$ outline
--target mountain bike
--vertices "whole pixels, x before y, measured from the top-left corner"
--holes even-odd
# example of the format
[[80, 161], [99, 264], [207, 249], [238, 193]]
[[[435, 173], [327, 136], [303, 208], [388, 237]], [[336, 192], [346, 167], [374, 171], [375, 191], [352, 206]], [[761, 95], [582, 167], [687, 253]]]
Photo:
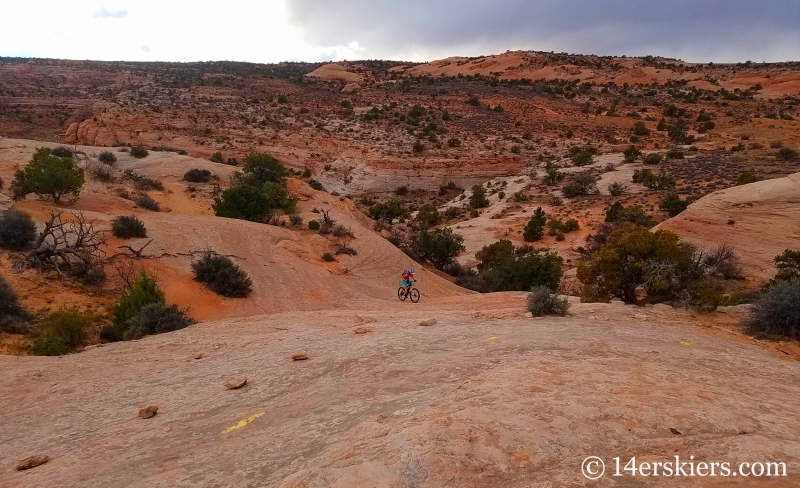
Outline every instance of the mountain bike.
[[398, 299], [404, 302], [406, 298], [410, 298], [411, 302], [416, 303], [420, 300], [420, 294], [418, 290], [414, 288], [412, 283], [409, 288], [407, 293], [405, 287], [400, 287], [398, 290]]

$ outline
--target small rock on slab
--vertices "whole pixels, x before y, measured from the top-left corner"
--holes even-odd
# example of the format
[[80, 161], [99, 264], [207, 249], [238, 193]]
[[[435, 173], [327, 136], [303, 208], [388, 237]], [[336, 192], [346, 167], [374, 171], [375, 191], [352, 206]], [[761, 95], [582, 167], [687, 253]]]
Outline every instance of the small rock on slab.
[[156, 415], [157, 412], [159, 407], [157, 406], [152, 406], [152, 405], [145, 408], [140, 409], [138, 415], [139, 417], [144, 419], [148, 419]]
[[203, 356], [203, 354], [202, 353], [198, 353], [193, 356], [193, 359], [198, 360], [202, 358]]
[[308, 359], [308, 356], [305, 351], [298, 351], [294, 353], [291, 356], [293, 360], [297, 361], [304, 360]]
[[363, 327], [357, 327], [354, 331], [355, 334], [364, 334], [368, 332], [368, 329], [367, 329]]
[[430, 318], [425, 320], [424, 320], [419, 323], [420, 326], [432, 326], [436, 324], [437, 322], [438, 321], [434, 318]]
[[525, 312], [525, 317], [528, 318], [533, 318], [533, 316], [532, 312], [527, 312], [526, 314]]
[[635, 313], [634, 318], [641, 320], [647, 320], [648, 316], [645, 314], [636, 314]]
[[233, 378], [229, 378], [224, 384], [225, 387], [230, 390], [233, 389], [238, 389], [246, 385], [247, 381], [247, 377], [237, 377]]
[[50, 458], [45, 455], [33, 455], [19, 461], [16, 466], [16, 470], [25, 470], [33, 468], [44, 464], [49, 462]]

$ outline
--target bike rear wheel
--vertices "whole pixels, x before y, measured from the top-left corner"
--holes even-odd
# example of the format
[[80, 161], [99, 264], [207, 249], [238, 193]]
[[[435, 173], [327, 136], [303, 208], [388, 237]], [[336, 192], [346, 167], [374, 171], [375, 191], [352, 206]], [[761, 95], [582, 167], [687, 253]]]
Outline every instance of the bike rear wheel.
[[399, 300], [404, 301], [406, 301], [405, 300], [407, 296], [405, 292], [405, 288], [404, 287], [400, 287], [398, 290], [398, 296]]
[[412, 288], [410, 291], [409, 296], [411, 300], [413, 303], [417, 303], [420, 299], [420, 295], [419, 291], [415, 288]]

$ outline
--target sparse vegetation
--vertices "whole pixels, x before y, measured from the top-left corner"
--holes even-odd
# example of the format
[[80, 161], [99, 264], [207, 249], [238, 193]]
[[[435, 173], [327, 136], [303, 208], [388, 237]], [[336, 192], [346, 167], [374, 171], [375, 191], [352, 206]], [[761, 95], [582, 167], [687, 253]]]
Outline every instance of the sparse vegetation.
[[609, 193], [613, 196], [620, 196], [628, 192], [628, 186], [622, 183], [617, 181], [610, 184], [608, 188]]
[[682, 200], [678, 194], [674, 192], [670, 192], [663, 197], [659, 203], [659, 207], [667, 212], [671, 218], [683, 212], [692, 202], [692, 198], [689, 198]]
[[23, 331], [17, 324], [30, 318], [29, 314], [20, 303], [18, 295], [2, 275], [0, 275], [0, 331], [12, 333], [18, 333]]
[[791, 160], [800, 158], [800, 154], [797, 150], [786, 147], [781, 147], [775, 154], [776, 158], [783, 160]]
[[76, 306], [64, 307], [46, 316], [39, 326], [39, 333], [31, 346], [31, 351], [33, 355], [53, 356], [66, 354], [72, 352], [85, 345], [89, 337], [89, 330], [92, 321], [89, 315], [80, 311]]
[[146, 149], [140, 146], [135, 146], [130, 149], [130, 153], [134, 158], [141, 159], [146, 157], [150, 154], [149, 153]]
[[16, 251], [24, 250], [32, 244], [36, 236], [36, 225], [29, 215], [17, 209], [11, 209], [0, 213], [0, 247]]
[[143, 193], [136, 198], [135, 202], [139, 207], [156, 212], [160, 211], [160, 206], [158, 202], [148, 195]]
[[123, 239], [138, 238], [143, 238], [147, 237], [146, 227], [142, 221], [137, 216], [118, 216], [112, 223], [112, 233], [115, 237]]
[[112, 151], [103, 151], [99, 154], [98, 159], [99, 161], [107, 165], [112, 165], [117, 162], [117, 158]]
[[560, 297], [552, 293], [551, 289], [545, 286], [536, 286], [531, 289], [527, 299], [527, 309], [534, 317], [538, 317], [546, 315], [558, 315], [563, 316], [567, 314], [570, 305], [566, 297]]
[[194, 168], [189, 170], [184, 174], [183, 179], [188, 182], [197, 183], [206, 183], [210, 180], [212, 175], [209, 170], [203, 169]]
[[777, 280], [762, 293], [752, 306], [745, 324], [750, 333], [761, 335], [795, 338], [800, 338], [800, 277], [795, 276], [788, 279]]
[[138, 314], [129, 320], [127, 328], [122, 339], [125, 340], [132, 340], [139, 339], [147, 335], [157, 334], [169, 332], [181, 329], [193, 324], [197, 323], [187, 315], [187, 311], [181, 309], [175, 304], [170, 305], [160, 302], [156, 302], [143, 306]]
[[191, 266], [196, 280], [206, 285], [212, 291], [220, 295], [227, 297], [240, 298], [248, 296], [252, 290], [252, 281], [246, 272], [242, 269], [228, 257], [210, 251], [203, 253], [200, 258], [192, 262]]
[[133, 281], [112, 310], [113, 324], [115, 332], [115, 336], [117, 340], [123, 340], [130, 325], [130, 321], [136, 317], [145, 306], [152, 304], [161, 304], [165, 303], [165, 296], [154, 279], [149, 276], [142, 270], [138, 277]]

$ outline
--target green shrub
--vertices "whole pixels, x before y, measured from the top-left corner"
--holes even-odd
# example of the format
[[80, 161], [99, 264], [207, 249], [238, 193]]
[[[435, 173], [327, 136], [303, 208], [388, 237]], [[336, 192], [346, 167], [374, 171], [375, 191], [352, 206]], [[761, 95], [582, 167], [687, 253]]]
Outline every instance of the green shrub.
[[722, 303], [722, 296], [715, 288], [713, 284], [708, 280], [704, 280], [689, 286], [686, 291], [688, 298], [688, 305], [701, 312], [708, 313], [713, 312]]
[[628, 191], [628, 186], [622, 183], [617, 181], [612, 183], [608, 186], [608, 190], [611, 196], [620, 196], [624, 194]]
[[403, 196], [408, 195], [409, 189], [407, 185], [403, 185], [398, 187], [395, 189], [395, 194], [399, 196]]
[[642, 161], [644, 164], [653, 165], [661, 163], [665, 156], [661, 153], [657, 153], [653, 152], [655, 153], [650, 153], [643, 157]]
[[791, 160], [799, 158], [800, 154], [797, 150], [785, 147], [779, 149], [776, 153], [776, 158], [786, 160]]
[[668, 151], [665, 155], [667, 159], [684, 159], [684, 155], [683, 151], [676, 149], [672, 149]]
[[534, 317], [538, 317], [546, 315], [557, 315], [564, 316], [568, 312], [570, 305], [565, 296], [561, 298], [551, 293], [551, 289], [545, 286], [534, 286], [529, 293], [527, 300], [527, 309]]
[[420, 152], [424, 151], [425, 147], [422, 143], [421, 141], [417, 141], [413, 144], [412, 148], [413, 152]]
[[160, 210], [160, 206], [158, 202], [148, 195], [144, 193], [138, 196], [135, 202], [139, 207], [147, 209], [153, 211], [157, 212]]
[[210, 289], [217, 294], [228, 297], [239, 298], [245, 297], [252, 292], [252, 281], [246, 272], [242, 269], [229, 258], [213, 252], [206, 252], [198, 259], [191, 263], [192, 270], [195, 276], [195, 280], [205, 284]]
[[16, 327], [17, 322], [29, 319], [30, 315], [19, 302], [19, 297], [1, 274], [0, 276], [0, 330], [11, 333], [17, 333], [23, 331]]
[[758, 181], [760, 179], [753, 173], [748, 171], [744, 171], [738, 176], [736, 184], [737, 186], [742, 185], [753, 183]]
[[0, 213], [0, 247], [17, 251], [27, 248], [34, 240], [36, 236], [36, 226], [30, 216], [19, 210], [15, 209], [11, 209]]
[[118, 216], [112, 223], [112, 233], [115, 237], [123, 239], [138, 238], [142, 238], [147, 237], [146, 227], [142, 221], [135, 216]]
[[636, 146], [632, 145], [623, 151], [625, 162], [630, 163], [634, 162], [637, 159], [641, 157], [641, 152]]
[[546, 174], [543, 180], [544, 183], [550, 186], [556, 185], [556, 184], [564, 179], [565, 175], [556, 168], [552, 166], [548, 165], [546, 169]]
[[542, 238], [544, 231], [544, 226], [546, 222], [546, 216], [541, 207], [537, 207], [534, 214], [524, 228], [523, 237], [526, 242], [536, 241]]
[[326, 262], [331, 262], [335, 261], [335, 257], [330, 253], [327, 252], [322, 255], [322, 260]]
[[188, 182], [197, 183], [207, 183], [211, 178], [211, 172], [206, 169], [202, 169], [194, 168], [189, 170], [184, 174], [183, 179]]
[[[675, 188], [676, 183], [675, 178], [666, 172], [663, 168], [657, 175], [647, 170], [642, 170], [641, 183], [650, 190], [667, 190]], [[637, 175], [635, 170], [634, 175], [634, 179]]]
[[572, 161], [575, 166], [583, 166], [587, 165], [592, 164], [593, 160], [593, 154], [588, 151], [582, 151], [573, 155], [571, 158]]
[[72, 352], [83, 346], [88, 339], [92, 319], [88, 314], [81, 312], [76, 306], [71, 307], [63, 307], [57, 311], [50, 314], [43, 320], [40, 326], [39, 337], [33, 342], [32, 353], [36, 355], [60, 355]]
[[769, 285], [773, 284], [777, 281], [785, 281], [797, 278], [800, 279], [800, 250], [793, 250], [787, 249], [782, 253], [774, 258], [775, 263], [778, 270], [774, 278], [770, 280]]
[[123, 339], [128, 328], [130, 320], [137, 316], [145, 306], [156, 303], [165, 303], [165, 296], [154, 279], [150, 278], [143, 270], [139, 277], [130, 285], [130, 289], [126, 291], [114, 307], [112, 311], [113, 321], [116, 337], [119, 341]]
[[70, 352], [66, 345], [57, 339], [50, 337], [36, 337], [30, 347], [31, 354], [38, 356], [60, 356]]
[[269, 154], [261, 153], [251, 153], [245, 157], [241, 173], [242, 183], [254, 186], [260, 186], [267, 182], [271, 182], [281, 184], [285, 184], [285, 179], [289, 174], [289, 170], [282, 164]]
[[124, 334], [123, 340], [132, 340], [139, 339], [147, 335], [164, 333], [182, 329], [197, 322], [187, 316], [186, 311], [181, 309], [175, 304], [169, 305], [162, 303], [152, 303], [143, 307], [138, 314], [129, 321], [127, 329]]
[[59, 204], [63, 196], [70, 195], [76, 200], [84, 181], [84, 172], [73, 159], [54, 156], [49, 154], [50, 150], [46, 148], [36, 148], [33, 156], [28, 165], [23, 168], [16, 170], [13, 185], [22, 196], [32, 192], [42, 196], [51, 197], [55, 203]]
[[466, 250], [463, 244], [463, 237], [457, 234], [453, 233], [452, 228], [446, 228], [431, 230], [424, 230], [415, 235], [412, 241], [412, 251], [422, 259], [430, 263], [439, 269], [444, 269], [451, 264], [460, 253]]
[[105, 164], [110, 165], [114, 164], [117, 160], [117, 158], [112, 151], [102, 151], [99, 155], [98, 157], [99, 161]]
[[590, 194], [599, 192], [596, 185], [596, 179], [594, 175], [588, 171], [584, 171], [573, 176], [572, 180], [569, 184], [562, 187], [562, 193], [566, 198]]
[[138, 159], [144, 158], [148, 156], [149, 152], [144, 148], [140, 146], [135, 146], [130, 149], [130, 155]]
[[694, 248], [680, 240], [675, 233], [662, 229], [652, 233], [646, 228], [627, 222], [620, 228], [610, 233], [605, 242], [592, 256], [590, 261], [578, 266], [577, 277], [584, 285], [581, 301], [606, 301], [615, 296], [621, 298], [627, 303], [633, 303], [637, 300], [635, 291], [638, 286], [645, 286], [649, 295], [676, 297], [701, 276], [703, 272], [698, 267]]
[[570, 232], [579, 229], [580, 226], [578, 221], [575, 219], [569, 219], [564, 223], [563, 227], [563, 231]]
[[386, 202], [374, 204], [369, 210], [370, 217], [376, 220], [391, 223], [396, 218], [401, 218], [406, 217], [410, 214], [401, 200], [390, 200]]
[[424, 204], [419, 210], [415, 219], [422, 224], [428, 227], [438, 225], [441, 221], [441, 217], [439, 213], [437, 208], [433, 205], [429, 204]]
[[553, 291], [558, 287], [562, 274], [561, 267], [563, 260], [554, 252], [543, 253], [524, 246], [516, 249], [509, 240], [502, 240], [490, 245], [485, 246], [476, 253], [478, 276], [469, 280], [462, 280], [461, 286], [467, 285], [471, 289], [482, 292], [497, 291], [518, 291], [529, 290], [534, 286], [544, 286]]
[[214, 152], [210, 158], [210, 161], [217, 163], [224, 163], [224, 159], [221, 152]]
[[459, 147], [461, 144], [461, 140], [457, 138], [454, 137], [449, 139], [448, 142], [449, 147]]
[[216, 216], [239, 219], [257, 222], [266, 222], [285, 200], [289, 198], [287, 190], [279, 185], [273, 183], [277, 188], [272, 197], [261, 187], [246, 185], [233, 186], [225, 190], [212, 204]]
[[642, 137], [650, 135], [650, 131], [647, 127], [645, 123], [641, 121], [635, 122], [632, 130], [634, 135]]
[[793, 338], [800, 338], [800, 278], [793, 277], [787, 280], [778, 280], [766, 289], [751, 307], [746, 325], [750, 333]]
[[316, 220], [310, 220], [308, 224], [308, 228], [313, 231], [318, 231], [320, 228], [320, 223]]
[[670, 217], [674, 217], [682, 212], [694, 201], [690, 198], [681, 201], [679, 194], [672, 192], [670, 192], [663, 197], [659, 204], [660, 208], [668, 213]]

